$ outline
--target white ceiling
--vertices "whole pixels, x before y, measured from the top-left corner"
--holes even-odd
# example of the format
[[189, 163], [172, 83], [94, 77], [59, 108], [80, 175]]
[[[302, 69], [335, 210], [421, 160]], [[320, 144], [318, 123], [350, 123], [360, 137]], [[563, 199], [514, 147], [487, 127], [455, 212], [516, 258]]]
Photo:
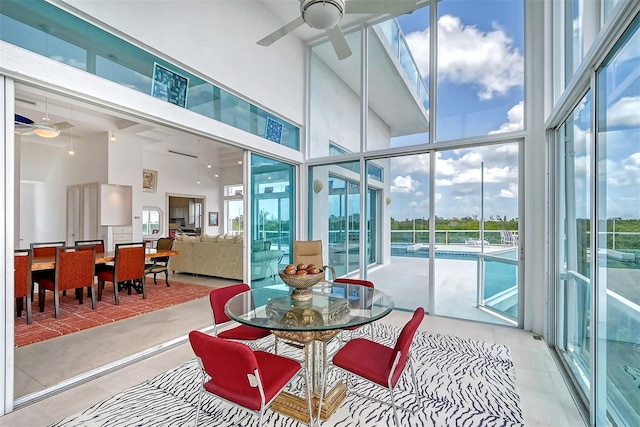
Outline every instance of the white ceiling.
[[44, 122], [43, 117], [48, 116], [50, 125], [66, 121], [74, 126], [64, 130], [55, 138], [45, 138], [34, 135], [22, 135], [21, 139], [31, 142], [62, 147], [67, 147], [71, 137], [76, 145], [83, 139], [96, 135], [115, 132], [116, 137], [123, 134], [133, 135], [143, 141], [144, 150], [170, 154], [169, 150], [195, 155], [202, 150], [213, 154], [214, 166], [221, 167], [237, 165], [238, 160], [242, 160], [242, 150], [211, 140], [206, 139], [155, 123], [147, 122], [111, 111], [103, 107], [88, 104], [18, 83], [16, 87], [15, 105], [16, 113], [39, 123]]

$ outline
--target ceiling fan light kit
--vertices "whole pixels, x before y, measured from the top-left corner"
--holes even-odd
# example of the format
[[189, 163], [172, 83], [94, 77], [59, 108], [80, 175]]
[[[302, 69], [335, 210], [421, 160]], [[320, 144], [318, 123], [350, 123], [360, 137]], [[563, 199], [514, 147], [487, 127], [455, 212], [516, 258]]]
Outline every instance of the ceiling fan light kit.
[[41, 137], [48, 138], [53, 138], [57, 137], [60, 133], [60, 130], [51, 126], [43, 125], [39, 124], [35, 124], [34, 126], [33, 124], [33, 132], [37, 135]]
[[325, 30], [335, 27], [341, 20], [344, 14], [345, 8], [345, 4], [344, 0], [305, 0], [301, 2], [301, 12], [303, 20], [311, 27], [316, 29]]

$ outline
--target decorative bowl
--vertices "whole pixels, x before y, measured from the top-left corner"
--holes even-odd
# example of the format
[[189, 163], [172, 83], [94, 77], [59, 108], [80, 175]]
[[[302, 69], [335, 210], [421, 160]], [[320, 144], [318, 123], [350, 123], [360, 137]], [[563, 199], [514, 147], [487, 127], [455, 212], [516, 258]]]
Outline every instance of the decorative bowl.
[[322, 270], [318, 273], [314, 274], [296, 275], [286, 274], [283, 270], [279, 272], [280, 277], [284, 283], [294, 289], [290, 297], [295, 300], [307, 300], [312, 298], [311, 291], [307, 289], [312, 287], [324, 279], [324, 271]]

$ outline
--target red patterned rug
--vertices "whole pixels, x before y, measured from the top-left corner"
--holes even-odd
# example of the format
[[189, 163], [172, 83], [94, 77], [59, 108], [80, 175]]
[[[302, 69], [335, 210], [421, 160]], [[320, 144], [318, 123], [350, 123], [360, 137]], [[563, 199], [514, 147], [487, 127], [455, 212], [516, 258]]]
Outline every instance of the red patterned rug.
[[96, 310], [91, 310], [91, 300], [85, 296], [81, 306], [75, 298], [73, 291], [67, 292], [67, 296], [60, 296], [60, 317], [56, 319], [54, 313], [53, 292], [46, 292], [45, 309], [43, 313], [39, 312], [36, 293], [32, 307], [33, 322], [29, 326], [26, 322], [26, 313], [23, 309], [22, 318], [15, 317], [15, 347], [19, 347], [121, 320], [201, 298], [209, 294], [212, 288], [208, 286], [170, 281], [171, 287], [166, 287], [164, 280], [159, 279], [157, 285], [153, 285], [153, 278], [147, 278], [146, 287], [147, 298], [143, 300], [142, 295], [134, 292], [129, 296], [126, 291], [119, 292], [120, 305], [115, 307], [112, 286], [108, 283], [103, 293], [102, 301], [98, 301]]

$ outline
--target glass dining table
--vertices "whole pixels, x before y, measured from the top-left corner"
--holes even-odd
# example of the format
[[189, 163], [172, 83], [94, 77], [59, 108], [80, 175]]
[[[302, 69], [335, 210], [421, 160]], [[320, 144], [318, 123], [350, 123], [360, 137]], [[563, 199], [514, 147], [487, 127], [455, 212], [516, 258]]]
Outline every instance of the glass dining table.
[[[390, 296], [376, 289], [355, 284], [321, 282], [310, 288], [312, 297], [308, 300], [300, 301], [291, 298], [291, 288], [283, 285], [253, 289], [235, 296], [226, 303], [225, 310], [231, 319], [244, 324], [270, 330], [276, 338], [276, 347], [280, 341], [302, 349], [311, 381], [313, 412], [317, 413], [322, 377], [330, 346], [339, 347], [339, 334], [344, 329], [364, 325], [384, 317], [394, 309], [394, 302]], [[273, 410], [307, 423], [309, 418], [306, 398], [287, 392], [282, 392], [272, 405]], [[343, 381], [338, 380], [328, 386], [320, 413], [321, 419], [327, 419], [339, 406], [346, 396], [346, 386]]]

